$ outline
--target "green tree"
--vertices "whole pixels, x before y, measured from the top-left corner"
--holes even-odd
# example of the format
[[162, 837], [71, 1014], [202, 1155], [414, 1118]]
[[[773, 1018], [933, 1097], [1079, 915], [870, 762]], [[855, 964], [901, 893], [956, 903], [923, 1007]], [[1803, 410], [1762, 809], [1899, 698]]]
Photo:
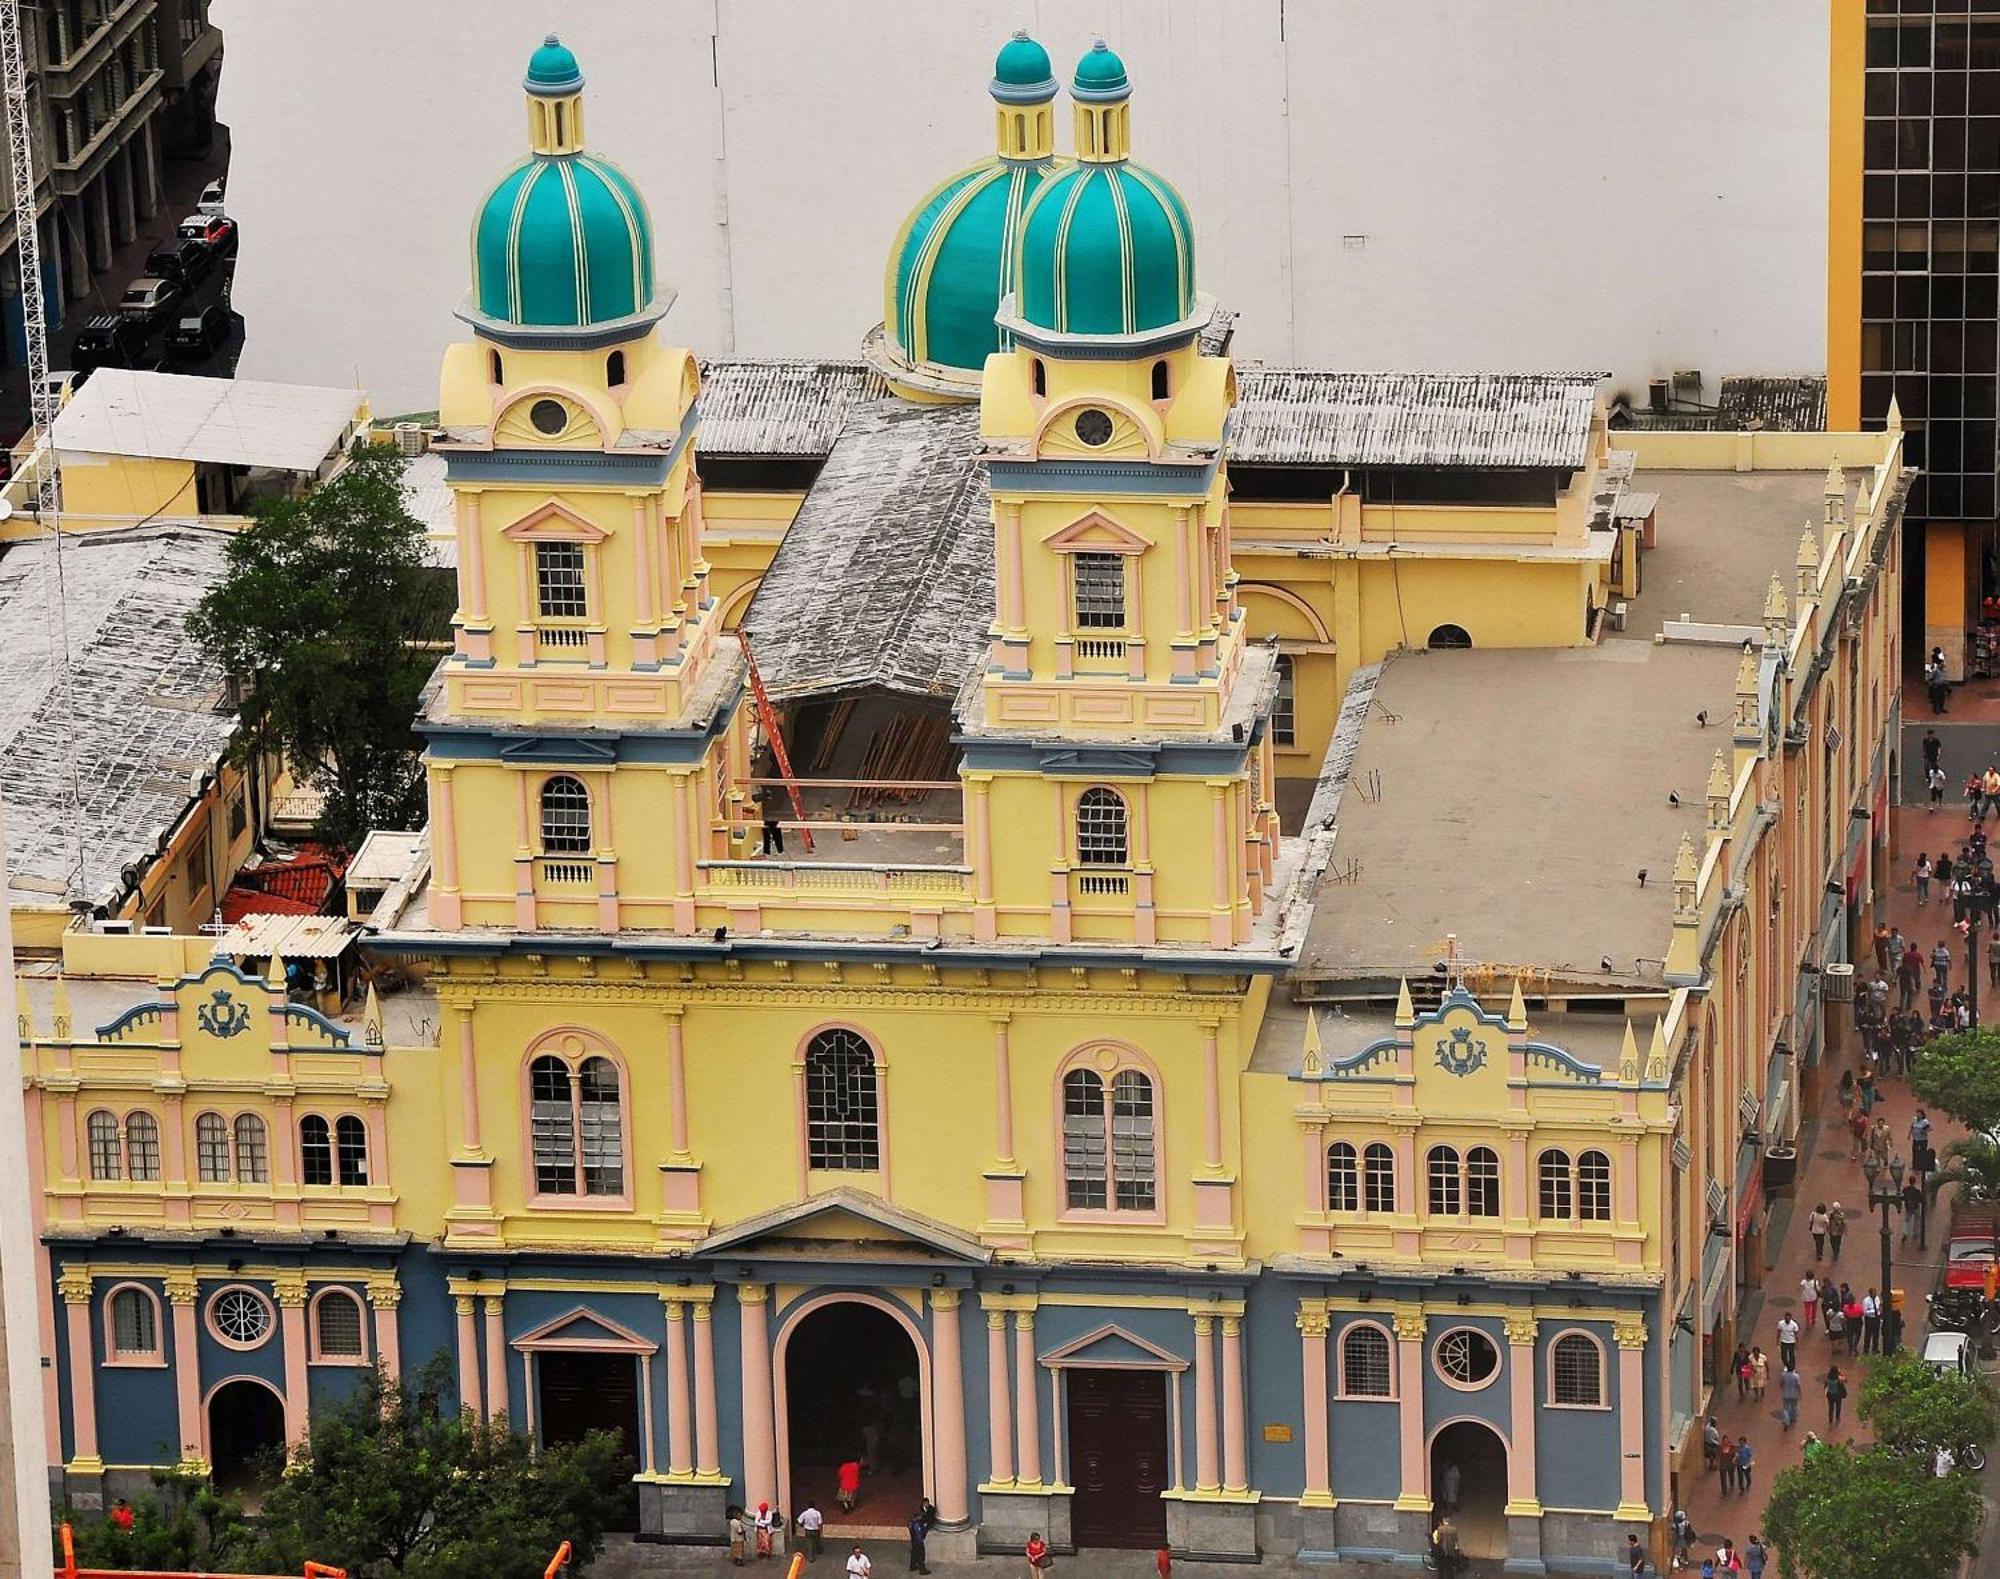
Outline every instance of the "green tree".
[[217, 1491], [204, 1476], [186, 1476], [160, 1470], [153, 1475], [154, 1492], [131, 1503], [132, 1529], [124, 1530], [108, 1511], [83, 1511], [59, 1506], [55, 1511], [57, 1562], [61, 1561], [60, 1525], [67, 1522], [71, 1527], [78, 1566], [159, 1571], [251, 1571], [256, 1567], [257, 1545], [239, 1497]]
[[1964, 1471], [1937, 1478], [1923, 1458], [1878, 1447], [1859, 1453], [1846, 1443], [1830, 1443], [1797, 1466], [1781, 1471], [1774, 1481], [1762, 1528], [1775, 1548], [1780, 1572], [1788, 1579], [1942, 1579], [1957, 1572], [1961, 1557], [1974, 1551], [1983, 1505], [1977, 1479]]
[[407, 1387], [373, 1373], [344, 1402], [315, 1410], [308, 1449], [265, 1497], [259, 1517], [271, 1571], [295, 1571], [308, 1559], [341, 1566], [360, 1579], [537, 1579], [561, 1541], [570, 1540], [579, 1567], [601, 1551], [604, 1532], [629, 1494], [631, 1468], [615, 1435], [598, 1431], [577, 1445], [537, 1448], [502, 1421], [492, 1424], [438, 1410], [432, 1400], [450, 1387], [447, 1369], [436, 1359]]
[[1944, 1445], [1956, 1451], [1968, 1443], [1986, 1444], [2000, 1431], [1994, 1400], [1981, 1380], [1939, 1370], [1908, 1350], [1879, 1359], [1868, 1371], [1858, 1398], [1858, 1414], [1873, 1427], [1878, 1445], [1910, 1451]]
[[448, 581], [427, 563], [424, 528], [407, 510], [403, 459], [388, 446], [360, 445], [340, 472], [299, 499], [265, 500], [253, 508], [253, 523], [229, 542], [227, 575], [199, 603], [187, 621], [192, 633], [244, 687], [235, 752], [239, 760], [278, 756], [325, 798], [320, 837], [351, 848], [370, 827], [420, 827], [425, 792], [413, 717], [437, 654], [418, 645], [448, 636], [451, 596]]
[[1977, 1134], [1989, 1134], [2000, 1128], [2000, 1028], [1983, 1027], [1948, 1033], [1927, 1046], [1909, 1079], [1914, 1095], [1928, 1107], [1942, 1110]]

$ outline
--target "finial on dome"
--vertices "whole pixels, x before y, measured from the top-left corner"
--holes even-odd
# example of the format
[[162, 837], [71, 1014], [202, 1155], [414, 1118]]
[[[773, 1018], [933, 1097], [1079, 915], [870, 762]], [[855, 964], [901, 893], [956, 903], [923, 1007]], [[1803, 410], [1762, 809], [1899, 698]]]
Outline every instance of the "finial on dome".
[[540, 97], [565, 97], [579, 92], [584, 85], [584, 79], [574, 53], [561, 43], [557, 34], [549, 33], [531, 56], [523, 84], [528, 92]]
[[[1049, 55], [1044, 47], [1032, 38], [1025, 28], [1017, 28], [998, 52], [989, 91], [994, 99], [1004, 105], [1039, 105], [1052, 100], [1058, 90]], [[1013, 153], [1011, 149], [1003, 147], [1002, 154]]]

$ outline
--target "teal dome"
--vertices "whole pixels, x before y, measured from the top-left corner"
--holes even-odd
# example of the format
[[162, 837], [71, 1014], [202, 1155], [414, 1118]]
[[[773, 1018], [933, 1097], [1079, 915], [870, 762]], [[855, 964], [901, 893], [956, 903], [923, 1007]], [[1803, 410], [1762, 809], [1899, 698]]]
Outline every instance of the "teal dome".
[[653, 237], [646, 204], [629, 178], [611, 162], [580, 153], [534, 156], [505, 175], [481, 204], [472, 230], [473, 306], [485, 317], [524, 327], [583, 327], [628, 317], [648, 307], [654, 296]]
[[585, 82], [575, 55], [551, 33], [531, 57], [523, 84], [529, 92], [546, 96], [561, 96], [577, 93]]
[[1159, 175], [1129, 162], [1078, 164], [1055, 174], [1040, 186], [1021, 221], [1017, 311], [1022, 321], [1056, 334], [1131, 335], [1165, 327], [1189, 318], [1195, 307], [1194, 235], [1187, 208], [1176, 190]]
[[1130, 84], [1122, 59], [1099, 38], [1079, 61], [1074, 76], [1072, 90], [1075, 97], [1088, 100], [1116, 99], [1129, 96]]
[[1004, 347], [994, 316], [1001, 298], [1013, 289], [1020, 217], [1048, 178], [1049, 167], [1036, 162], [993, 159], [954, 176], [932, 192], [908, 218], [886, 272], [884, 334], [896, 353], [906, 362], [961, 370], [977, 377], [988, 355]]
[[1012, 101], [1025, 100], [1038, 101], [1053, 97], [1057, 88], [1048, 51], [1023, 30], [1018, 30], [1001, 48], [995, 62], [993, 85], [995, 95]]

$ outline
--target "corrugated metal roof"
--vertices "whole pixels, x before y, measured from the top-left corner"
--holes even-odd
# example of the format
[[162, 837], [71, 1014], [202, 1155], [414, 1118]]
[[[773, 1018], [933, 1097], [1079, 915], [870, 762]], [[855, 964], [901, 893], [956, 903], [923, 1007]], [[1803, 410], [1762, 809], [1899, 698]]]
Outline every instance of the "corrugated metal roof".
[[814, 457], [828, 455], [854, 408], [887, 397], [890, 392], [881, 377], [863, 362], [818, 361], [743, 358], [702, 362], [701, 422], [698, 442], [700, 450], [715, 455]]
[[53, 428], [57, 450], [261, 467], [313, 473], [351, 438], [367, 396], [360, 390], [143, 372], [108, 367], [98, 369], [58, 413]]
[[982, 650], [994, 612], [993, 543], [985, 469], [980, 463], [978, 408], [884, 404], [854, 411], [777, 552], [745, 619], [762, 676], [771, 694], [794, 697], [872, 686], [923, 696], [950, 697]]
[[1823, 375], [1798, 376], [1733, 376], [1722, 379], [1717, 426], [1725, 430], [1758, 429], [1777, 431], [1824, 431], [1827, 424], [1827, 378]]
[[342, 916], [259, 913], [244, 917], [216, 942], [215, 955], [239, 958], [267, 958], [274, 954], [286, 959], [317, 958], [338, 958], [361, 934], [363, 928]]
[[1445, 466], [1581, 468], [1587, 460], [1592, 416], [1601, 375], [1587, 372], [1527, 373], [1372, 373], [1242, 366], [1239, 370], [1239, 407], [1230, 456], [1233, 465]]

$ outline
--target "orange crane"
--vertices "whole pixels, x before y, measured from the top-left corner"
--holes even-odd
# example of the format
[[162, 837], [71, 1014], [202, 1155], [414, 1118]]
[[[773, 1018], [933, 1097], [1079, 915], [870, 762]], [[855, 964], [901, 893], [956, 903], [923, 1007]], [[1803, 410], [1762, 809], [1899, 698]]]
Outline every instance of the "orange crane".
[[746, 661], [754, 701], [760, 725], [771, 748], [795, 815], [806, 852], [811, 853], [814, 847], [811, 829], [806, 825], [806, 813], [777, 716], [763, 683], [746, 631], [739, 627], [736, 634]]

